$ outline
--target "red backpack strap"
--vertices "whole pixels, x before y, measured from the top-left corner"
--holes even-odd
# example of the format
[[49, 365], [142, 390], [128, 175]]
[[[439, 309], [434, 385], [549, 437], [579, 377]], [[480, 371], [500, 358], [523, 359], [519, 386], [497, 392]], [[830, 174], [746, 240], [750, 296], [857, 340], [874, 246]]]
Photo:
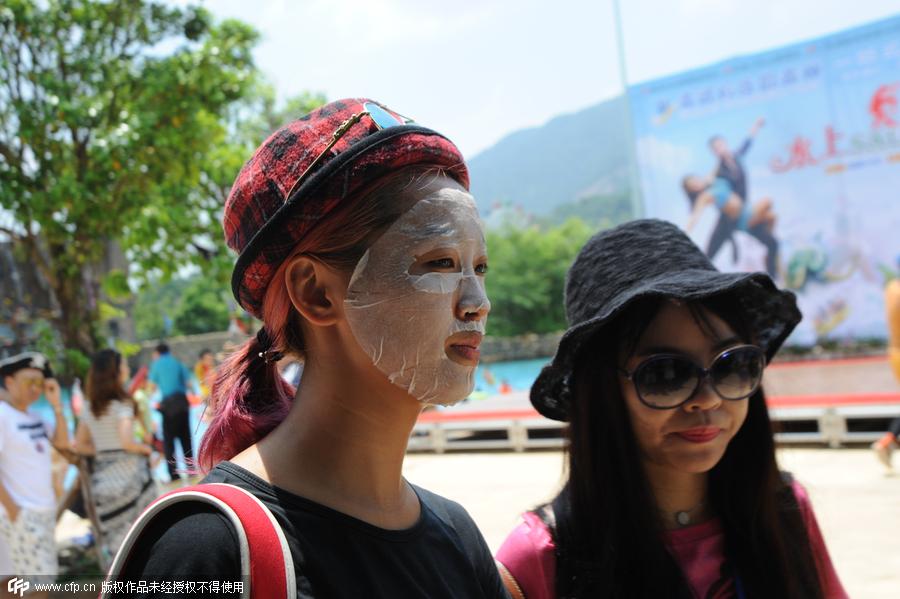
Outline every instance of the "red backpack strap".
[[[250, 583], [242, 595], [242, 599], [256, 599], [286, 597], [292, 599], [296, 598], [296, 582], [292, 556], [282, 529], [268, 508], [256, 497], [244, 489], [226, 483], [207, 483], [183, 488], [164, 494], [148, 506], [131, 527], [117, 552], [106, 580], [111, 582], [124, 571], [129, 557], [142, 532], [155, 516], [165, 509], [175, 504], [187, 501], [198, 502], [213, 506], [231, 522], [237, 534], [239, 543], [241, 576], [249, 579]], [[101, 599], [112, 596], [108, 593], [101, 593]], [[273, 559], [277, 555], [282, 559]]]

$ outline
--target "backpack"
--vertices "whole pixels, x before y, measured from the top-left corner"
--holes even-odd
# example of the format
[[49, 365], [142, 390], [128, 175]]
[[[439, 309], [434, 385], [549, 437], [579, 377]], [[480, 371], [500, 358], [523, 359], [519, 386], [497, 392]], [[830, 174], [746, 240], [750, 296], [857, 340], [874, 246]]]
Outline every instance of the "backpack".
[[289, 599], [295, 599], [297, 590], [293, 559], [283, 531], [271, 512], [259, 499], [244, 489], [225, 483], [208, 483], [178, 489], [163, 495], [149, 505], [133, 524], [122, 543], [114, 559], [100, 595], [100, 599], [114, 599], [116, 579], [124, 571], [133, 548], [139, 542], [141, 534], [148, 524], [165, 509], [182, 502], [196, 502], [213, 506], [232, 523], [239, 539], [240, 571], [243, 580], [249, 580], [249, 589], [243, 589], [242, 597], [256, 599], [285, 597]]

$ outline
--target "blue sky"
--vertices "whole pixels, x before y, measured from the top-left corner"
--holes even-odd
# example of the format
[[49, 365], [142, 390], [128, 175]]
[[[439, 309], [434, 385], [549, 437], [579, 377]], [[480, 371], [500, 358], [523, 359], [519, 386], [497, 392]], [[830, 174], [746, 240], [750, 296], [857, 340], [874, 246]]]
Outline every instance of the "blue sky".
[[[237, 17], [254, 25], [264, 36], [256, 54], [259, 66], [270, 77], [282, 97], [306, 90], [323, 91], [329, 99], [363, 95], [376, 99], [451, 137], [469, 158], [512, 131], [541, 124], [557, 115], [584, 108], [622, 91], [611, 0], [452, 0], [206, 0], [203, 4], [219, 17]], [[837, 31], [900, 12], [898, 0], [621, 0], [627, 79], [634, 83], [731, 57]]]

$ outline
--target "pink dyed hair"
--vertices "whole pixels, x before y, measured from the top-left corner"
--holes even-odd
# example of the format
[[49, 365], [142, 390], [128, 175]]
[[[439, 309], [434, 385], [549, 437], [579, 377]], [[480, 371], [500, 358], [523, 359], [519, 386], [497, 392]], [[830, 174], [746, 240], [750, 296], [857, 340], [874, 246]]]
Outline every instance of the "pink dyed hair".
[[[372, 185], [359, 197], [346, 199], [343, 206], [324, 219], [300, 241], [289, 258], [284, 260], [273, 277], [264, 297], [262, 312], [265, 329], [271, 343], [270, 349], [302, 358], [306, 352], [302, 332], [302, 317], [293, 307], [284, 281], [287, 268], [292, 258], [301, 254], [316, 258], [333, 268], [348, 271], [352, 270], [366, 249], [401, 215], [409, 209], [420, 196], [411, 192], [429, 185], [435, 178], [446, 175], [441, 168], [418, 166], [399, 170], [384, 177]], [[197, 463], [201, 471], [209, 471], [220, 461], [230, 459], [265, 436], [286, 418], [296, 390], [281, 377], [274, 362], [266, 364], [258, 355], [263, 349], [255, 336], [236, 349], [218, 368], [211, 389], [209, 405], [215, 415], [200, 445]]]

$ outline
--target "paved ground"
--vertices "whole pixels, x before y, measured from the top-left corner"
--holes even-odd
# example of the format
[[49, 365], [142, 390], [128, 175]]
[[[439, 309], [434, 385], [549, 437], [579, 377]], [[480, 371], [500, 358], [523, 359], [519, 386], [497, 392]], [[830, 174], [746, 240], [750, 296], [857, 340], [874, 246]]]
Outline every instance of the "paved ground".
[[[779, 453], [782, 468], [791, 471], [808, 489], [833, 560], [850, 597], [866, 599], [895, 599], [900, 589], [900, 475], [887, 477], [868, 449], [783, 448]], [[468, 509], [482, 530], [492, 550], [496, 550], [517, 520], [517, 514], [548, 498], [557, 490], [563, 465], [562, 452], [502, 453], [415, 454], [407, 456], [406, 473], [409, 480], [460, 502]], [[895, 456], [896, 463], [900, 466], [900, 456]]]
[[[869, 449], [782, 448], [778, 451], [782, 468], [791, 471], [808, 489], [834, 563], [851, 597], [866, 599], [895, 599], [900, 588], [900, 475], [886, 476]], [[564, 455], [559, 450], [522, 453], [503, 452], [483, 453], [411, 454], [407, 456], [405, 472], [408, 480], [463, 503], [475, 519], [493, 550], [497, 549], [507, 534], [517, 523], [518, 514], [551, 497], [559, 487]], [[57, 529], [57, 538], [61, 541], [86, 533], [86, 523], [67, 511]], [[895, 455], [895, 464], [900, 467], [900, 455]]]

